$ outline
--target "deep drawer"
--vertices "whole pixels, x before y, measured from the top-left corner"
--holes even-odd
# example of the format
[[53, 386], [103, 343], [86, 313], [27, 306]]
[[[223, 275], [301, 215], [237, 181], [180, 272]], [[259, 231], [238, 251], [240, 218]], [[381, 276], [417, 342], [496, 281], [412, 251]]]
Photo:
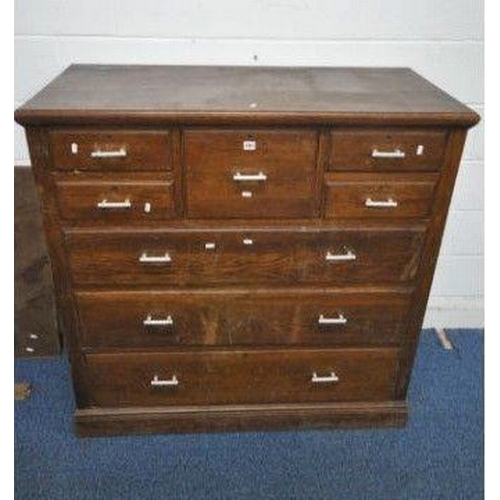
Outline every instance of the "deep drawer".
[[353, 293], [340, 290], [320, 291], [285, 291], [281, 290], [253, 291], [224, 290], [219, 291], [77, 292], [76, 297], [80, 323], [81, 342], [84, 347], [147, 347], [173, 345], [279, 345], [308, 344], [338, 345], [357, 344], [377, 345], [398, 344], [403, 334], [411, 298], [407, 294], [383, 292], [369, 293]]
[[54, 168], [58, 170], [92, 170], [96, 171], [129, 170], [161, 170], [170, 169], [172, 165], [170, 132], [166, 131], [128, 131], [106, 130], [98, 131], [78, 130], [64, 131], [50, 131], [50, 144]]
[[437, 174], [347, 174], [325, 174], [325, 218], [357, 217], [364, 218], [400, 218], [405, 217], [424, 218], [430, 215], [433, 202], [433, 195], [437, 179]]
[[358, 229], [265, 229], [213, 231], [207, 230], [116, 231], [71, 229], [66, 232], [66, 242], [73, 279], [77, 285], [113, 285], [142, 284], [168, 286], [195, 286], [241, 284], [281, 284], [294, 285], [308, 283], [330, 286], [354, 284], [375, 285], [410, 282], [416, 275], [425, 231], [425, 226], [414, 226], [410, 228]]
[[331, 145], [328, 169], [335, 171], [434, 171], [440, 169], [443, 162], [447, 139], [447, 132], [443, 130], [371, 129], [338, 129], [331, 132]]
[[316, 166], [317, 133], [304, 130], [258, 130], [242, 131], [220, 130], [187, 130], [184, 134], [184, 158], [187, 188], [187, 215], [191, 218], [294, 218], [318, 216], [319, 203]]
[[68, 175], [57, 176], [56, 187], [56, 193], [60, 216], [62, 220], [124, 223], [136, 221], [160, 220], [175, 217], [175, 207], [173, 185], [171, 174], [154, 175], [148, 174], [129, 174], [125, 176], [120, 174], [88, 174], [84, 177], [72, 174]]
[[86, 356], [86, 369], [90, 400], [93, 405], [104, 407], [123, 406], [207, 405], [218, 404], [285, 403], [345, 401], [383, 401], [393, 399], [397, 358], [397, 349], [341, 349], [319, 350], [300, 350], [235, 351], [229, 352], [212, 351], [183, 353], [148, 353], [90, 354]]

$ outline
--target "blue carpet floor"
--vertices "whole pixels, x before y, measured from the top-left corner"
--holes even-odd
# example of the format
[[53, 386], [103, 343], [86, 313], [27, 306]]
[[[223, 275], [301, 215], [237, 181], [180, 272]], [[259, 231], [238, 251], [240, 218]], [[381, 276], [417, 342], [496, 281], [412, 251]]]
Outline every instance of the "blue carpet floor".
[[483, 360], [484, 340], [483, 331], [453, 330], [448, 333], [455, 347], [454, 351], [444, 351], [432, 331], [423, 331], [409, 394], [411, 414], [409, 424], [404, 430], [357, 430], [179, 435], [76, 439], [71, 432], [72, 399], [67, 362], [60, 359], [36, 360], [17, 360], [15, 364], [15, 380], [29, 380], [35, 388], [30, 399], [15, 403], [15, 493], [17, 499], [282, 499], [367, 499], [371, 500], [412, 499], [483, 499]]

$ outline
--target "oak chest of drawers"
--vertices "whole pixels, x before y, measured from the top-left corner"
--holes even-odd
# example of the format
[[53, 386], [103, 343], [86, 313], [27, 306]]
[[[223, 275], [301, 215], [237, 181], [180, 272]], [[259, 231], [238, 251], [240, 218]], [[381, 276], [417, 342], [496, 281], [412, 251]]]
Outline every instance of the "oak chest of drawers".
[[154, 432], [405, 425], [407, 417], [406, 392], [466, 131], [479, 120], [476, 114], [408, 69], [72, 66], [16, 112], [15, 119], [25, 127], [40, 198], [56, 286], [60, 328], [70, 357], [76, 404], [76, 431], [81, 435]]

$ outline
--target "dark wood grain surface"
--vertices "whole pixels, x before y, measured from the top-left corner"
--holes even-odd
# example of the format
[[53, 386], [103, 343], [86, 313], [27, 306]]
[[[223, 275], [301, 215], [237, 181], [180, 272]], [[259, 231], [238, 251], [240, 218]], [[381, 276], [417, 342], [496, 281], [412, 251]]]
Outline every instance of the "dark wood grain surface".
[[[186, 178], [186, 209], [188, 217], [232, 219], [237, 218], [302, 218], [318, 216], [319, 198], [317, 191], [317, 157], [318, 133], [306, 130], [247, 129], [238, 130], [194, 129], [184, 131], [184, 158]], [[237, 180], [242, 176], [252, 176], [261, 180]], [[254, 150], [244, 150], [247, 142], [253, 144]]]
[[145, 222], [170, 219], [176, 217], [173, 182], [172, 175], [168, 173], [154, 174], [131, 174], [125, 175], [107, 173], [99, 175], [57, 175], [56, 180], [56, 194], [60, 218], [65, 221], [82, 222], [92, 221], [103, 224], [125, 224], [135, 222]]
[[[110, 291], [76, 292], [81, 327], [80, 332], [82, 345], [89, 349], [211, 345], [309, 345], [397, 345], [401, 342], [410, 307], [410, 294], [390, 291], [374, 291], [362, 293], [346, 289], [302, 289], [298, 291], [287, 289], [269, 289], [253, 290], [224, 289], [220, 290]], [[154, 320], [172, 319], [162, 324], [145, 325], [144, 321], [149, 317]]]
[[[140, 130], [130, 131], [122, 131], [114, 129], [95, 130], [91, 129], [74, 129], [70, 130], [55, 130], [50, 133], [50, 147], [54, 168], [60, 170], [93, 170], [102, 172], [136, 170], [163, 170], [171, 168], [172, 159], [170, 135], [168, 131]], [[123, 156], [113, 157], [107, 156], [94, 156], [100, 153], [109, 154], [117, 151], [122, 152]]]
[[[208, 350], [200, 353], [150, 353], [90, 354], [86, 356], [86, 367], [90, 390], [90, 399], [94, 405], [105, 407], [122, 406], [162, 406], [199, 404], [285, 403], [343, 401], [384, 401], [392, 399], [397, 365], [397, 349], [374, 349], [323, 349], [238, 351], [225, 352]], [[153, 387], [150, 382], [156, 377], [160, 380], [177, 379], [178, 385]], [[320, 377], [338, 377], [338, 381], [316, 383], [312, 382], [313, 373]]]
[[75, 410], [74, 429], [78, 437], [113, 436], [127, 434], [178, 433], [266, 431], [273, 430], [302, 430], [339, 428], [344, 429], [404, 427], [408, 419], [408, 406], [406, 401], [387, 401], [382, 402], [275, 404], [233, 405], [174, 407], [98, 408], [79, 409]]
[[19, 123], [91, 123], [121, 121], [197, 122], [206, 123], [249, 121], [268, 123], [302, 121], [313, 123], [366, 123], [370, 122], [433, 123], [470, 125], [478, 121], [478, 115], [424, 79], [408, 68], [306, 68], [232, 67], [73, 65], [15, 113]]
[[[171, 232], [167, 230], [149, 231], [85, 231], [71, 230], [66, 233], [66, 244], [73, 281], [77, 285], [150, 285], [161, 284], [171, 287], [264, 284], [301, 286], [305, 284], [324, 285], [379, 285], [411, 283], [417, 272], [425, 233], [421, 226], [403, 228], [367, 229], [310, 230], [297, 228], [287, 230], [271, 229], [212, 232], [206, 227], [197, 231], [181, 231]], [[165, 262], [140, 262], [144, 253], [147, 257], [164, 258]], [[344, 259], [350, 253], [353, 259]], [[215, 246], [207, 249], [207, 243]], [[333, 260], [326, 259], [330, 253]]]
[[388, 173], [378, 174], [343, 174], [325, 174], [325, 217], [330, 218], [371, 218], [391, 220], [396, 220], [400, 218], [427, 218], [431, 212], [434, 192], [438, 176], [431, 174], [392, 174]]
[[[327, 169], [334, 171], [363, 171], [386, 172], [395, 171], [399, 172], [426, 171], [440, 170], [446, 149], [447, 131], [409, 127], [403, 128], [385, 127], [380, 127], [375, 129], [357, 128], [338, 128], [330, 133], [330, 155]], [[387, 155], [396, 151], [402, 155], [398, 158], [392, 158]]]

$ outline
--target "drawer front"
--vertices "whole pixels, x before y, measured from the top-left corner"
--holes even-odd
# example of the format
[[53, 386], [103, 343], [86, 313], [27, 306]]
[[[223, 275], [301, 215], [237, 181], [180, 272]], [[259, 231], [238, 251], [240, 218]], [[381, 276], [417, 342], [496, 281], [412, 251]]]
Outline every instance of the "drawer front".
[[317, 216], [319, 204], [317, 191], [316, 154], [318, 139], [317, 133], [308, 131], [259, 131], [187, 130], [184, 135], [184, 148], [187, 189], [187, 216], [193, 218], [295, 218]]
[[73, 131], [51, 131], [50, 136], [50, 144], [54, 168], [58, 170], [91, 170], [95, 171], [132, 170], [161, 170], [170, 169], [172, 164], [171, 151], [171, 141], [169, 132], [161, 131], [124, 131], [108, 130], [96, 132], [81, 130]]
[[354, 217], [367, 218], [377, 218], [426, 217], [430, 216], [433, 202], [433, 195], [438, 175], [432, 174], [327, 174], [325, 178], [325, 217], [330, 218]]
[[442, 130], [430, 131], [417, 131], [397, 129], [341, 129], [331, 132], [331, 142], [330, 157], [328, 169], [336, 171], [434, 171], [440, 169], [443, 161], [447, 139], [447, 132]]
[[81, 340], [84, 347], [147, 347], [175, 345], [214, 345], [218, 344], [235, 345], [279, 345], [308, 344], [337, 345], [360, 344], [375, 345], [398, 344], [403, 334], [410, 303], [409, 294], [385, 293], [350, 293], [343, 291], [322, 292], [312, 291], [227, 291], [223, 292], [206, 291], [108, 292], [77, 292], [76, 297], [80, 323]]
[[75, 284], [96, 285], [103, 284], [122, 285], [133, 284], [171, 286], [193, 286], [243, 284], [281, 284], [294, 285], [308, 283], [328, 285], [371, 284], [379, 285], [410, 282], [414, 277], [418, 267], [425, 229], [421, 226], [411, 228], [312, 230], [282, 230], [218, 231], [126, 231], [70, 230], [66, 232], [66, 246], [69, 253], [71, 271]]
[[385, 401], [393, 398], [397, 357], [397, 349], [280, 350], [219, 352], [213, 351], [182, 353], [146, 353], [90, 354], [86, 356], [87, 380], [92, 403], [97, 406], [150, 406], [232, 404], [321, 402], [340, 401]]
[[167, 174], [160, 176], [130, 174], [126, 177], [115, 174], [92, 175], [88, 174], [83, 179], [77, 175], [58, 176], [56, 182], [56, 193], [60, 216], [62, 220], [125, 223], [135, 221], [160, 220], [175, 217], [175, 205], [172, 178]]

